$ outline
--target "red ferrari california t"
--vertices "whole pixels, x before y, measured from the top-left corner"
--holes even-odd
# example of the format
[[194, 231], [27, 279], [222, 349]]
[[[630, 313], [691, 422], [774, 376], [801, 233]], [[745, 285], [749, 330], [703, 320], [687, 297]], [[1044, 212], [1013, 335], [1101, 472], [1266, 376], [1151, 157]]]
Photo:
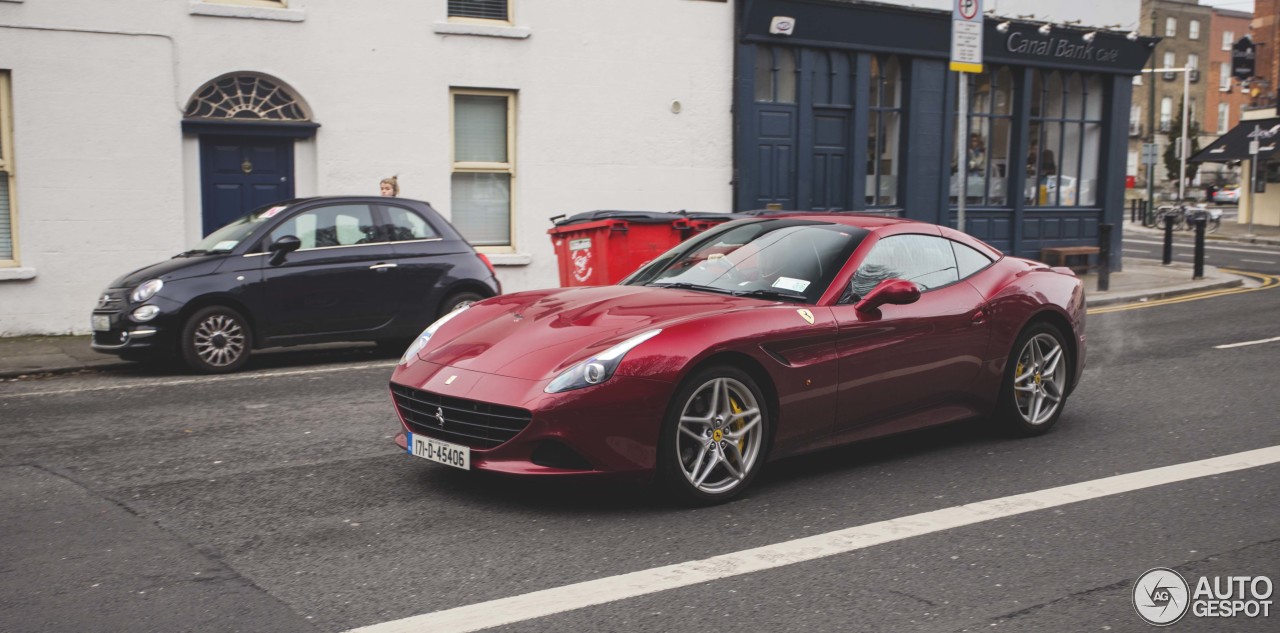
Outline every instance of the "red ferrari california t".
[[1083, 283], [1069, 270], [1008, 256], [961, 232], [915, 221], [864, 215], [784, 214], [728, 222], [687, 240], [613, 286], [539, 290], [494, 297], [451, 313], [426, 328], [405, 353], [391, 380], [392, 398], [404, 428], [395, 441], [410, 454], [454, 467], [530, 476], [623, 475], [656, 478], [678, 496], [696, 503], [720, 503], [740, 493], [769, 461], [851, 442], [987, 415], [1017, 434], [1036, 435], [1053, 427], [1082, 372], [1085, 356]]

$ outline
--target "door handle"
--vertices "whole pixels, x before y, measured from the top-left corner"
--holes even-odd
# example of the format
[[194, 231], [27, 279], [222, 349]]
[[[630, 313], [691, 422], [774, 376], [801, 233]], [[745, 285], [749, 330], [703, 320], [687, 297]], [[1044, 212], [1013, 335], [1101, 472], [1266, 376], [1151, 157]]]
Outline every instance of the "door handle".
[[972, 314], [971, 319], [971, 323], [975, 325], [980, 325], [986, 323], [986, 314], [983, 309], [979, 309]]
[[369, 267], [370, 270], [375, 270], [379, 272], [384, 272], [389, 269], [394, 268], [398, 265], [394, 263], [379, 263]]

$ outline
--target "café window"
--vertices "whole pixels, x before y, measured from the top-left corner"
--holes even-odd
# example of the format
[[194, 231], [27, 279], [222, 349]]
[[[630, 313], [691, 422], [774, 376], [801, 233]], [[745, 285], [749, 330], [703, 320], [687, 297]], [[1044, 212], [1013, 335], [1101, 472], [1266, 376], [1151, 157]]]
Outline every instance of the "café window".
[[980, 74], [965, 73], [960, 76], [968, 81], [968, 133], [964, 148], [953, 148], [950, 187], [950, 203], [956, 205], [962, 188], [959, 179], [959, 166], [962, 159], [967, 170], [966, 182], [963, 188], [967, 204], [1004, 207], [1011, 203], [1007, 190], [1012, 122], [1013, 85], [1012, 74], [1008, 68], [987, 66], [987, 71]]
[[759, 46], [757, 50], [755, 70], [755, 101], [770, 103], [796, 103], [797, 67], [794, 50], [788, 48]]
[[899, 200], [898, 186], [901, 160], [900, 134], [902, 125], [904, 84], [900, 64], [896, 56], [876, 56], [871, 59], [867, 148], [866, 185], [865, 201], [868, 207], [880, 207], [897, 205]]
[[1066, 207], [1083, 206], [1096, 206], [1098, 162], [1100, 158], [1103, 99], [1102, 80], [1096, 75], [1037, 70], [1032, 72], [1029, 138], [1025, 166], [1027, 177], [1024, 199], [1028, 206]]

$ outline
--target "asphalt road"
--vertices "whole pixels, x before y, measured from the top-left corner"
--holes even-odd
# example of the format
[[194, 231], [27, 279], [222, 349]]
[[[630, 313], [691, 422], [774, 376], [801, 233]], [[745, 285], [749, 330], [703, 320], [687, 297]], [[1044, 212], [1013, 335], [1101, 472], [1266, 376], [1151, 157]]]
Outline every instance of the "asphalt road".
[[[1280, 274], [1280, 246], [1206, 240], [1206, 265], [1272, 274]], [[1161, 260], [1163, 255], [1163, 235], [1127, 234], [1123, 240], [1124, 257]], [[1194, 233], [1189, 231], [1174, 231], [1173, 260], [1179, 262], [1189, 263], [1194, 261]]]
[[[1222, 349], [1214, 346], [1280, 337], [1280, 289], [1091, 315], [1089, 366], [1055, 431], [1041, 438], [1010, 441], [971, 422], [772, 464], [743, 499], [705, 510], [674, 507], [642, 486], [515, 481], [457, 471], [406, 456], [390, 442], [396, 426], [386, 387], [393, 361], [364, 351], [284, 356], [230, 378], [167, 376], [131, 370], [0, 384], [0, 599], [0, 631], [338, 631], [724, 554], [975, 502], [1280, 445], [1275, 402], [1280, 341]], [[986, 631], [1147, 631], [1129, 600], [1134, 580], [1150, 567], [1171, 567], [1186, 575], [1265, 575], [1280, 583], [1280, 464], [1141, 489], [898, 540], [840, 554], [505, 625], [503, 631]], [[1268, 619], [1186, 619], [1174, 627], [1197, 631], [1276, 631], [1275, 613]]]

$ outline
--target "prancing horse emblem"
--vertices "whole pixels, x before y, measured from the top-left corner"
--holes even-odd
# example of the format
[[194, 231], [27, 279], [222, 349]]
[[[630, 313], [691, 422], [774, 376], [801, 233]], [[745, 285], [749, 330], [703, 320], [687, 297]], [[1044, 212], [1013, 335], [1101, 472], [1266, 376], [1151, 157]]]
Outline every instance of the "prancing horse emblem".
[[804, 309], [798, 309], [797, 311], [799, 315], [807, 321], [810, 325], [814, 324], [815, 320], [814, 316], [810, 310]]
[[445, 424], [445, 420], [442, 407], [438, 407], [434, 417], [436, 418], [440, 426], [443, 427]]

